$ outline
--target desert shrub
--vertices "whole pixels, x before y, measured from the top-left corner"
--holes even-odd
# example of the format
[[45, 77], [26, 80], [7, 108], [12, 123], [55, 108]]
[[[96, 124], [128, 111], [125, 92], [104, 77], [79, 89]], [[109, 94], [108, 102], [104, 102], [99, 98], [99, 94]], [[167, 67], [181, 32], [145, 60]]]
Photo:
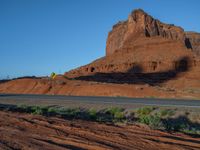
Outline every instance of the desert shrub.
[[39, 115], [48, 115], [51, 110], [51, 108], [46, 106], [34, 106], [22, 105], [18, 105], [16, 108], [17, 111], [21, 112], [30, 113], [36, 115], [36, 114]]
[[149, 122], [150, 119], [150, 116], [145, 115], [141, 115], [140, 117], [139, 115], [139, 122], [145, 124], [149, 125], [150, 120]]
[[116, 114], [114, 113], [122, 112], [125, 110], [123, 108], [115, 107], [110, 107], [112, 108], [107, 108], [105, 112], [108, 113], [109, 113], [114, 116]]
[[43, 115], [47, 115], [48, 109], [49, 108], [45, 106], [41, 107], [43, 106], [32, 106], [31, 108], [30, 106], [31, 112], [32, 114]]
[[59, 108], [51, 107], [49, 107], [47, 111], [47, 113], [49, 116], [53, 116], [59, 114]]
[[154, 108], [152, 107], [141, 107], [143, 108], [139, 108], [137, 111], [137, 113], [140, 117], [140, 115], [149, 115], [152, 111], [153, 113]]
[[125, 118], [125, 113], [123, 112], [116, 112], [114, 115], [114, 120], [118, 122], [120, 121], [120, 122], [124, 120]]
[[32, 109], [32, 113], [30, 114], [39, 115], [44, 115], [44, 113], [40, 107], [33, 107]]
[[149, 126], [154, 129], [161, 129], [165, 128], [163, 126], [162, 119], [160, 113], [156, 112], [156, 114], [154, 110], [156, 109], [153, 107], [141, 107], [143, 108], [139, 108], [136, 112], [136, 117], [139, 119], [137, 119], [139, 123], [145, 124]]
[[152, 115], [148, 114], [150, 115], [140, 115], [139, 118], [139, 122], [150, 126], [151, 127], [155, 129], [159, 129], [163, 128], [162, 120], [161, 119], [159, 115], [157, 114]]
[[162, 129], [163, 127], [163, 126], [160, 116], [157, 114], [153, 115], [150, 115], [149, 120], [149, 126], [155, 129]]
[[97, 111], [94, 109], [89, 109], [88, 112], [88, 116], [90, 120], [97, 120]]
[[184, 116], [180, 116], [176, 118], [168, 118], [163, 120], [163, 123], [165, 127], [165, 130], [170, 131], [182, 131], [189, 128], [190, 124], [190, 122], [188, 118]]
[[175, 113], [176, 112], [170, 109], [164, 109], [159, 112], [159, 113], [161, 117], [170, 117], [174, 115]]
[[22, 105], [17, 105], [15, 109], [15, 111], [28, 113], [32, 113], [32, 107], [34, 106]]
[[124, 120], [125, 119], [125, 115], [124, 110], [123, 108], [116, 107], [113, 107], [106, 109], [105, 113], [109, 115], [110, 115], [111, 121], [114, 122], [120, 122]]
[[61, 108], [59, 111], [59, 115], [60, 113], [61, 117], [66, 118], [75, 118], [73, 119], [77, 118], [77, 119], [81, 117], [81, 112], [80, 108]]

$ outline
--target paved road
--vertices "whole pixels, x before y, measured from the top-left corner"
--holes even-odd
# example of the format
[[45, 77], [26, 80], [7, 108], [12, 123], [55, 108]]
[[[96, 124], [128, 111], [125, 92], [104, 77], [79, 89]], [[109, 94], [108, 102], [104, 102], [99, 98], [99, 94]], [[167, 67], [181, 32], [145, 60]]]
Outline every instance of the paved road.
[[48, 95], [36, 95], [8, 94], [0, 94], [0, 103], [3, 104], [7, 103], [12, 104], [17, 104], [21, 102], [25, 103], [24, 102], [32, 104], [44, 103], [44, 104], [48, 103], [49, 104], [56, 104], [63, 105], [61, 104], [69, 105], [67, 104], [83, 105], [83, 104], [88, 105], [92, 104], [95, 105], [99, 105], [110, 106], [114, 105], [127, 106], [131, 107], [135, 105], [145, 106], [148, 105], [157, 106], [178, 107], [196, 108], [200, 108], [200, 100], [194, 100], [174, 99], [162, 99], [142, 98], [134, 98], [114, 97], [98, 97], [78, 96], [68, 96]]

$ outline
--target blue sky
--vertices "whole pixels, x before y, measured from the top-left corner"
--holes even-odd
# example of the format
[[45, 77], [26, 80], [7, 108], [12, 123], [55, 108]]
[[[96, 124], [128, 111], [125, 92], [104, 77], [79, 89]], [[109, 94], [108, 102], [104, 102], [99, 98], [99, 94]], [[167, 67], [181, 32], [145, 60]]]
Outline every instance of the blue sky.
[[32, 75], [40, 76], [43, 75], [48, 75], [52, 72], [63, 73], [69, 70], [88, 63], [96, 59], [105, 55], [105, 48], [107, 35], [114, 24], [121, 20], [126, 20], [130, 12], [134, 9], [139, 8], [143, 9], [148, 13], [166, 23], [172, 23], [176, 25], [181, 26], [187, 31], [195, 31], [200, 32], [200, 0], [116, 0], [0, 0], [0, 78], [4, 78], [8, 76], [13, 77]]

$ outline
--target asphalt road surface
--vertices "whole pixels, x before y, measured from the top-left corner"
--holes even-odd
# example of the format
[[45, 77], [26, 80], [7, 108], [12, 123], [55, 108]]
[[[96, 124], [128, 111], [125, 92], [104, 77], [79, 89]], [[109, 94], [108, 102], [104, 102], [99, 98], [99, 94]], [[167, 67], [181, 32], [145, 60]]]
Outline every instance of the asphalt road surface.
[[47, 105], [58, 105], [69, 106], [73, 105], [78, 107], [90, 105], [94, 105], [99, 106], [97, 105], [108, 106], [122, 106], [128, 108], [130, 108], [136, 106], [156, 106], [175, 107], [198, 108], [200, 108], [200, 100], [194, 100], [174, 99], [165, 99], [145, 98], [135, 98], [115, 97], [99, 97], [79, 96], [71, 96], [51, 95], [30, 95], [24, 94], [26, 95], [20, 94], [0, 94], [0, 104], [25, 104], [36, 105], [40, 104]]

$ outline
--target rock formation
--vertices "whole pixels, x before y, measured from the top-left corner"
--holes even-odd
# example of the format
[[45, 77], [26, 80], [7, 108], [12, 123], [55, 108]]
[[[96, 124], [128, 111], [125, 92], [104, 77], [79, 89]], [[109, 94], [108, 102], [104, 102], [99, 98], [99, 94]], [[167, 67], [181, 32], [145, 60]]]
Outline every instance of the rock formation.
[[109, 55], [120, 49], [122, 49], [126, 46], [133, 46], [135, 43], [136, 39], [140, 38], [151, 37], [161, 37], [167, 39], [179, 41], [183, 43], [186, 47], [186, 48], [191, 49], [197, 54], [199, 54], [200, 50], [200, 34], [196, 33], [186, 32], [180, 27], [175, 26], [171, 24], [165, 24], [154, 18], [143, 11], [144, 10], [139, 9], [134, 11], [129, 15], [128, 20], [123, 22], [119, 22], [118, 24], [114, 25], [112, 31], [109, 33], [107, 41], [106, 50], [106, 55]]
[[185, 38], [184, 31], [182, 28], [174, 26], [175, 25], [169, 25], [162, 23], [158, 20], [155, 19], [140, 9], [134, 11], [129, 15], [128, 20], [123, 22], [119, 22], [118, 24], [114, 25], [112, 31], [109, 33], [107, 41], [106, 51], [106, 55], [108, 55], [113, 54], [116, 50], [121, 49], [126, 45], [134, 45], [134, 41], [138, 38], [151, 37], [159, 36], [164, 38], [183, 41]]
[[81, 67], [71, 71], [65, 74], [66, 76], [71, 77], [86, 76], [84, 75], [99, 73], [141, 73], [164, 72], [182, 70], [185, 68], [190, 68], [199, 64], [199, 60], [195, 57], [200, 54], [200, 34], [191, 32], [186, 32], [180, 27], [171, 24], [167, 24], [163, 23], [149, 15], [142, 10], [141, 9], [137, 9], [130, 14], [127, 21], [120, 22], [113, 26], [112, 32], [109, 32], [107, 41], [106, 46], [106, 56], [95, 61], [90, 64]]
[[194, 52], [196, 54], [199, 56], [200, 56], [200, 33], [192, 32], [185, 32], [186, 36], [186, 43], [188, 43], [188, 45]]

